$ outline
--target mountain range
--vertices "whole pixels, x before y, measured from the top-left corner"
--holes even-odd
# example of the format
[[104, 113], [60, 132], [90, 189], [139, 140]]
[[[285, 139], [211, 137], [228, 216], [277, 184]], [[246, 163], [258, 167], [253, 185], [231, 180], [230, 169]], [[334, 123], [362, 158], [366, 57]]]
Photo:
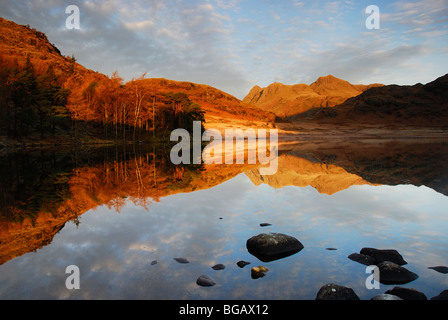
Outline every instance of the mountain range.
[[[276, 82], [264, 88], [255, 85], [243, 100], [208, 85], [164, 79], [145, 78], [145, 74], [125, 83], [117, 72], [110, 76], [86, 68], [77, 62], [74, 56], [64, 56], [56, 46], [50, 42], [45, 34], [28, 26], [20, 25], [0, 17], [0, 85], [1, 89], [0, 126], [0, 136], [18, 138], [28, 137], [63, 136], [68, 140], [77, 135], [75, 122], [83, 121], [81, 129], [87, 128], [86, 123], [97, 123], [96, 138], [122, 138], [150, 137], [152, 132], [164, 133], [200, 117], [208, 127], [221, 129], [225, 127], [272, 127], [283, 119], [290, 122], [313, 121], [320, 124], [346, 124], [370, 123], [375, 125], [394, 123], [445, 127], [448, 119], [448, 74], [429, 83], [410, 86], [371, 84], [354, 84], [331, 75], [323, 76], [310, 85], [304, 84], [287, 85]], [[0, 147], [5, 143], [1, 137]], [[75, 128], [74, 134], [69, 128]]]
[[334, 108], [333, 112], [324, 112], [327, 110], [320, 110], [321, 112], [316, 112], [315, 119], [320, 120], [324, 119], [331, 122], [343, 122], [354, 121], [367, 123], [395, 124], [400, 123], [415, 126], [430, 126], [446, 127], [448, 123], [448, 73], [426, 84], [419, 83], [411, 86], [390, 85], [370, 88], [359, 95], [350, 98]]
[[254, 86], [243, 100], [244, 102], [255, 105], [265, 110], [274, 112], [277, 116], [285, 118], [290, 118], [306, 112], [311, 109], [316, 108], [333, 107], [344, 102], [349, 98], [357, 96], [370, 88], [382, 86], [382, 84], [358, 85], [354, 85], [344, 80], [337, 78], [332, 75], [320, 77], [311, 85], [303, 84], [286, 85], [276, 82], [264, 88], [258, 86]]
[[425, 85], [419, 83], [413, 86], [385, 85], [376, 83], [367, 85], [356, 85], [330, 75], [318, 78], [315, 82], [310, 85], [303, 84], [287, 85], [279, 83], [274, 83], [265, 88], [254, 86], [243, 101], [257, 106], [266, 111], [274, 112], [278, 117], [294, 121], [313, 120], [328, 123], [358, 123], [387, 124], [396, 123], [427, 126], [445, 126], [448, 122], [448, 73]]

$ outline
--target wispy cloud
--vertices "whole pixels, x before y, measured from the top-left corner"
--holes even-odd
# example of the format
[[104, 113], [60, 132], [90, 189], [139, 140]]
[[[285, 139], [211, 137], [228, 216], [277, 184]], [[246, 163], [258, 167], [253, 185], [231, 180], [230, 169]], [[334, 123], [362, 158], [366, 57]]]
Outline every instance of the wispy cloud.
[[373, 32], [366, 30], [364, 23], [366, 17], [364, 5], [358, 1], [338, 0], [308, 2], [296, 0], [278, 1], [230, 0], [174, 0], [170, 1], [152, 0], [70, 1], [81, 8], [81, 30], [66, 30], [65, 25], [67, 3], [61, 0], [27, 0], [21, 1], [1, 0], [0, 16], [22, 24], [27, 24], [46, 33], [51, 41], [66, 55], [75, 54], [79, 62], [91, 69], [110, 74], [117, 69], [126, 80], [147, 72], [149, 77], [158, 77], [209, 84], [243, 99], [253, 84], [266, 85], [275, 80], [286, 83], [302, 81], [314, 81], [317, 77], [331, 73], [351, 80], [387, 82], [422, 81], [440, 76], [439, 72], [448, 66], [441, 56], [448, 46], [448, 0], [397, 1], [379, 4], [381, 11], [381, 29]]
[[448, 30], [448, 0], [422, 0], [413, 2], [405, 1], [399, 1], [393, 4], [394, 11], [389, 13], [387, 12], [382, 14], [381, 19], [387, 26], [391, 28], [399, 26], [405, 27], [405, 33], [417, 33], [419, 34], [437, 29]]

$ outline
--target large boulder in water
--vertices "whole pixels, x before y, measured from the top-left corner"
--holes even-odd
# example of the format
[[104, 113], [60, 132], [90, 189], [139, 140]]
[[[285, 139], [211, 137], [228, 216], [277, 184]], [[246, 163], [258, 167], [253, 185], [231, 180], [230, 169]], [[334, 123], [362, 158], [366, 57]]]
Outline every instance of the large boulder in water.
[[379, 281], [384, 284], [404, 284], [412, 281], [418, 278], [418, 275], [399, 265], [389, 261], [384, 261], [377, 265], [379, 269], [380, 273], [380, 277]]
[[369, 299], [372, 300], [403, 300], [403, 299], [397, 296], [390, 294], [379, 294]]
[[395, 288], [386, 291], [385, 294], [389, 294], [397, 296], [404, 300], [428, 300], [425, 294], [413, 288], [397, 287], [393, 287]]
[[376, 263], [376, 260], [372, 257], [368, 255], [364, 254], [354, 253], [351, 254], [347, 257], [352, 260], [368, 266], [373, 265]]
[[440, 294], [436, 296], [431, 298], [430, 300], [448, 300], [448, 290], [445, 290], [440, 293]]
[[375, 264], [377, 264], [385, 261], [389, 261], [399, 265], [404, 265], [408, 263], [406, 262], [398, 251], [394, 249], [386, 249], [366, 248], [362, 248], [360, 252], [360, 254], [366, 255], [371, 257], [375, 260]]
[[342, 286], [335, 284], [327, 284], [323, 286], [322, 286], [318, 292], [315, 300], [360, 300], [359, 298], [354, 291], [354, 290], [348, 287]]
[[393, 249], [386, 249], [366, 248], [362, 248], [359, 253], [352, 253], [347, 257], [352, 260], [360, 263], [366, 265], [377, 265], [382, 262], [389, 261], [401, 266], [407, 264], [407, 263], [402, 256], [397, 250]]
[[301, 242], [295, 238], [291, 236], [280, 233], [262, 233], [247, 240], [246, 246], [249, 252], [250, 253], [262, 261], [267, 262], [283, 258], [289, 256], [298, 252], [304, 248]]

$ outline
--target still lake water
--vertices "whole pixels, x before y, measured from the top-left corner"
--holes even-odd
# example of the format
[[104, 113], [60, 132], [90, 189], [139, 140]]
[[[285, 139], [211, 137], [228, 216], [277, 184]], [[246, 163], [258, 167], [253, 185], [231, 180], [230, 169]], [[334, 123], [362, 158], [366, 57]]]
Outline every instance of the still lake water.
[[[1, 182], [0, 299], [251, 299], [314, 300], [321, 285], [332, 283], [351, 287], [361, 299], [368, 299], [396, 286], [381, 284], [379, 289], [366, 289], [366, 267], [346, 257], [366, 247], [398, 250], [408, 264], [403, 266], [420, 276], [416, 280], [399, 286], [418, 289], [430, 299], [448, 288], [448, 276], [427, 267], [448, 266], [448, 144], [443, 141], [393, 141], [321, 143], [307, 141], [290, 146], [280, 153], [278, 173], [273, 176], [260, 176], [257, 167], [248, 165], [196, 166], [180, 169], [170, 164], [165, 151], [112, 148], [96, 151], [15, 153], [2, 156]], [[251, 236], [270, 232], [281, 232], [295, 237], [304, 245], [304, 249], [290, 257], [263, 263], [247, 251], [246, 242]], [[80, 271], [80, 290], [68, 290], [65, 284], [68, 276], [65, 272], [68, 265], [77, 265]], [[212, 287], [199, 287], [195, 280], [202, 274], [209, 275], [217, 284]], [[251, 267], [262, 265], [269, 269], [264, 278], [251, 278]], [[242, 268], [235, 264], [241, 259], [252, 263]], [[212, 266], [219, 263], [225, 265], [225, 270], [212, 270]], [[180, 264], [173, 258], [186, 258], [190, 263]], [[261, 223], [271, 224], [262, 228]]]

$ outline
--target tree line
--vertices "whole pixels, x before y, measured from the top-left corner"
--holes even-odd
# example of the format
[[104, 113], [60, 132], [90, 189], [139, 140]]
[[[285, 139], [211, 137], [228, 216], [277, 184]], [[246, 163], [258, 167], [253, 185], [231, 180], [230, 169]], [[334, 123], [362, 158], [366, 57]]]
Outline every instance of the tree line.
[[66, 67], [61, 73], [60, 66], [50, 63], [44, 69], [40, 64], [37, 69], [29, 57], [22, 64], [17, 61], [0, 55], [0, 135], [15, 139], [31, 138], [42, 139], [67, 135], [74, 138], [89, 137], [112, 140], [128, 140], [139, 141], [167, 137], [170, 131], [176, 128], [191, 129], [193, 120], [204, 120], [204, 115], [201, 106], [189, 99], [188, 95], [182, 92], [163, 93], [145, 82], [144, 75], [125, 83], [116, 71], [109, 77], [95, 72], [87, 71], [80, 74], [75, 67], [75, 57], [70, 58]]

